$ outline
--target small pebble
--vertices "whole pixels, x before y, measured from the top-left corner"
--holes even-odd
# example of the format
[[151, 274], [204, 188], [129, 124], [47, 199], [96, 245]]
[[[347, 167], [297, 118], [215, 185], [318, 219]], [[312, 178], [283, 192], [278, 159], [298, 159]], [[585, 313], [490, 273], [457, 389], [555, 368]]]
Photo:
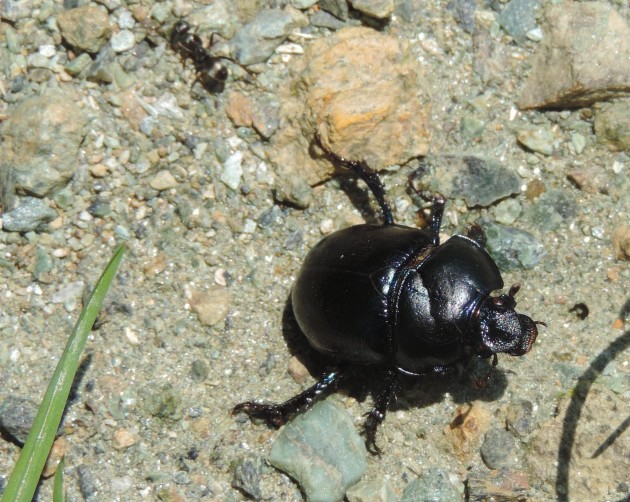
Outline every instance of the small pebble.
[[305, 382], [309, 378], [310, 374], [307, 368], [298, 357], [294, 355], [290, 358], [287, 371], [294, 381], [301, 384]]
[[534, 406], [532, 402], [528, 400], [519, 400], [515, 402], [510, 402], [507, 409], [506, 420], [507, 429], [521, 437], [525, 437], [532, 431], [533, 425], [533, 412]]
[[393, 14], [394, 8], [394, 0], [352, 0], [351, 3], [353, 8], [366, 15], [378, 19], [387, 19]]
[[242, 167], [243, 155], [243, 151], [237, 151], [231, 155], [225, 162], [223, 168], [223, 172], [221, 173], [220, 180], [228, 187], [235, 191], [239, 188], [243, 171]]
[[174, 188], [179, 184], [171, 172], [167, 170], [161, 170], [156, 174], [150, 182], [150, 186], [154, 189], [160, 191], [169, 189]]
[[382, 477], [377, 477], [379, 478], [365, 480], [358, 483], [349, 489], [346, 493], [346, 497], [349, 502], [397, 502], [398, 499], [394, 490], [388, 481]]
[[175, 390], [171, 384], [156, 385], [150, 383], [140, 390], [142, 402], [145, 410], [151, 415], [158, 418], [169, 419], [175, 420], [182, 416], [179, 410], [181, 399], [180, 394]]
[[135, 46], [135, 37], [132, 31], [124, 29], [116, 33], [112, 36], [110, 40], [112, 49], [117, 53], [121, 53], [127, 51], [131, 49]]
[[189, 300], [192, 310], [197, 313], [199, 320], [203, 325], [212, 326], [220, 322], [227, 316], [231, 303], [231, 294], [227, 288], [219, 286], [211, 286], [205, 291], [190, 290], [189, 295]]
[[320, 226], [320, 230], [323, 235], [327, 235], [333, 231], [334, 229], [334, 223], [332, 219], [328, 218], [326, 218], [321, 222]]
[[136, 443], [135, 435], [129, 430], [122, 428], [115, 432], [112, 441], [114, 448], [120, 450], [128, 448]]
[[542, 127], [532, 128], [521, 129], [517, 134], [517, 139], [520, 144], [532, 151], [548, 156], [553, 155], [555, 136], [550, 129]]
[[516, 442], [514, 436], [506, 430], [494, 427], [490, 429], [486, 434], [480, 450], [483, 461], [490, 469], [503, 469], [512, 467], [516, 465], [518, 461], [516, 454]]

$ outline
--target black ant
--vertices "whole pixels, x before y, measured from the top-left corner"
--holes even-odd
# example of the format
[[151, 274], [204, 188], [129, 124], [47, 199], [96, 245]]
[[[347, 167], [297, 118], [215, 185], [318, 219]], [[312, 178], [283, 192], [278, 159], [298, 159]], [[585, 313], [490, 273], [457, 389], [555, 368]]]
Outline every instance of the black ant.
[[[206, 90], [213, 93], [219, 93], [223, 91], [228, 75], [228, 71], [227, 66], [221, 60], [228, 60], [234, 63], [237, 62], [226, 56], [216, 56], [211, 54], [203, 45], [201, 38], [194, 33], [190, 32], [191, 27], [187, 22], [180, 20], [173, 27], [170, 40], [172, 49], [177, 52], [184, 58], [190, 58], [195, 68], [197, 80], [201, 83]], [[210, 48], [213, 44], [211, 37], [210, 44]]]

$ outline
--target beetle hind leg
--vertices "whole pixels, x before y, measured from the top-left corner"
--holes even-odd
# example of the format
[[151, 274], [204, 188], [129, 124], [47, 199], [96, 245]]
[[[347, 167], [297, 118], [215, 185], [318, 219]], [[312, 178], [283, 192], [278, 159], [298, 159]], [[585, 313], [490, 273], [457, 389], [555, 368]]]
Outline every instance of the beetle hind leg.
[[335, 390], [346, 373], [341, 369], [335, 369], [325, 375], [315, 384], [299, 394], [288, 400], [282, 403], [260, 403], [249, 401], [238, 404], [232, 409], [232, 415], [242, 412], [246, 414], [251, 418], [256, 418], [264, 420], [271, 427], [278, 428], [284, 424], [294, 415], [300, 411], [309, 407], [316, 401], [326, 396]]
[[381, 390], [374, 398], [373, 408], [366, 415], [366, 419], [364, 423], [363, 430], [366, 441], [366, 446], [369, 452], [374, 455], [381, 455], [382, 451], [376, 444], [376, 432], [378, 427], [384, 420], [390, 402], [395, 395], [398, 388], [399, 388], [398, 377], [396, 370], [391, 369], [386, 372], [385, 385]]

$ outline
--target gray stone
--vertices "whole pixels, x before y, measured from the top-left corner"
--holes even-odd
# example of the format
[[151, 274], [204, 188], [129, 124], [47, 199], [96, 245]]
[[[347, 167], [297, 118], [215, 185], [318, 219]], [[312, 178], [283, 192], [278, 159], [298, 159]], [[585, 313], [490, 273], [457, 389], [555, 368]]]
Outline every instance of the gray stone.
[[532, 402], [528, 400], [522, 399], [509, 404], [506, 411], [506, 423], [508, 430], [520, 437], [524, 437], [531, 433], [533, 426], [533, 416], [534, 406]]
[[37, 406], [31, 399], [8, 395], [0, 405], [0, 430], [20, 446], [24, 445], [37, 413]]
[[343, 21], [347, 20], [349, 15], [349, 9], [348, 4], [346, 0], [320, 0], [318, 3], [318, 7], [324, 11], [329, 13], [335, 17]]
[[480, 223], [487, 237], [486, 247], [500, 269], [504, 271], [520, 269], [531, 269], [540, 262], [546, 253], [543, 244], [530, 233], [526, 231], [494, 223], [481, 221]]
[[567, 192], [560, 190], [550, 190], [540, 195], [536, 201], [523, 213], [522, 218], [525, 221], [533, 228], [537, 228], [541, 231], [548, 231], [553, 230], [568, 221], [573, 221], [577, 213], [578, 207], [575, 199], [570, 197]]
[[255, 500], [262, 500], [263, 496], [260, 485], [262, 476], [266, 469], [265, 460], [259, 456], [250, 455], [238, 458], [233, 463], [231, 467], [233, 472], [233, 478], [232, 485], [242, 491]]
[[67, 72], [71, 75], [75, 76], [79, 74], [83, 71], [87, 69], [92, 62], [92, 60], [88, 53], [83, 53], [77, 57], [67, 63], [64, 67]]
[[53, 259], [44, 247], [38, 247], [36, 253], [35, 259], [35, 263], [33, 269], [33, 276], [38, 280], [50, 271], [53, 267]]
[[33, 17], [33, 4], [32, 0], [2, 0], [0, 3], [0, 11], [2, 18], [12, 22], [16, 22], [22, 19]]
[[511, 0], [505, 7], [499, 16], [498, 21], [500, 25], [505, 31], [509, 35], [518, 43], [523, 43], [527, 38], [528, 33], [536, 28], [536, 16], [537, 10], [540, 4], [540, 0]]
[[504, 166], [496, 160], [466, 155], [464, 156], [447, 155], [429, 157], [424, 161], [422, 169], [424, 170], [421, 176], [417, 178], [417, 188], [440, 193], [448, 198], [463, 198], [469, 207], [481, 206], [486, 207], [501, 199], [514, 194], [520, 193], [520, 178], [514, 171]]
[[515, 438], [507, 431], [496, 427], [490, 429], [486, 434], [482, 445], [480, 451], [483, 460], [487, 467], [494, 470], [513, 467], [518, 461], [516, 454], [516, 443]]
[[554, 134], [549, 128], [543, 127], [528, 127], [520, 130], [517, 134], [517, 139], [520, 144], [532, 151], [540, 153], [544, 155], [549, 156], [553, 154], [555, 138]]
[[19, 205], [12, 210], [2, 215], [3, 227], [4, 231], [18, 232], [23, 233], [31, 231], [39, 231], [43, 230], [45, 225], [57, 217], [57, 212], [46, 204], [43, 200], [32, 197], [21, 197], [19, 200]]
[[476, 0], [451, 0], [447, 5], [447, 9], [452, 12], [454, 18], [461, 28], [468, 33], [472, 33], [475, 26], [475, 14], [477, 7]]
[[273, 444], [269, 459], [271, 464], [290, 475], [299, 483], [309, 502], [324, 502], [341, 501], [347, 489], [356, 483], [363, 475], [367, 467], [366, 457], [367, 453], [364, 442], [356, 430], [353, 421], [343, 407], [330, 398], [314, 405], [311, 409], [300, 415], [286, 425]]
[[3, 143], [0, 150], [0, 180], [7, 176], [1, 172], [8, 169], [12, 170], [17, 193], [27, 193], [42, 197], [66, 185], [73, 175], [78, 163], [77, 157], [80, 145], [84, 137], [87, 118], [84, 112], [77, 105], [76, 99], [56, 91], [43, 95], [30, 98], [23, 102], [12, 111], [11, 118], [5, 122], [2, 128]]
[[167, 383], [162, 385], [147, 384], [141, 391], [140, 396], [142, 400], [144, 409], [151, 415], [158, 418], [176, 420], [181, 418], [181, 412], [179, 409], [181, 402], [181, 398], [178, 392], [174, 389], [172, 385]]
[[289, 8], [283, 10], [279, 9], [262, 10], [255, 19], [239, 30], [229, 43], [233, 57], [242, 65], [248, 65], [265, 62], [273, 53], [276, 48], [283, 42], [294, 29], [305, 26], [309, 23], [305, 16], [297, 10]]
[[434, 467], [423, 470], [422, 475], [417, 479], [411, 482], [405, 489], [400, 502], [455, 502], [464, 500], [462, 495], [450, 481], [448, 473], [444, 470], [438, 467]]
[[328, 28], [335, 31], [340, 29], [346, 25], [344, 21], [321, 9], [320, 9], [312, 15], [309, 18], [311, 26]]
[[187, 21], [193, 26], [197, 27], [199, 32], [207, 34], [210, 33], [218, 33], [222, 38], [230, 39], [234, 36], [236, 23], [234, 17], [230, 12], [230, 4], [232, 3], [225, 0], [215, 0], [212, 3], [194, 11], [187, 17]]

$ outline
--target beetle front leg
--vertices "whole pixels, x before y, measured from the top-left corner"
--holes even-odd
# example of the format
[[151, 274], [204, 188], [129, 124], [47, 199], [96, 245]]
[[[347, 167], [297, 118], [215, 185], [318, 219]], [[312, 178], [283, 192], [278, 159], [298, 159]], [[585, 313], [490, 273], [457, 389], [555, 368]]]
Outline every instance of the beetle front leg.
[[385, 195], [385, 189], [377, 173], [363, 161], [358, 161], [347, 159], [332, 151], [322, 144], [320, 135], [317, 131], [314, 138], [316, 143], [330, 160], [339, 164], [345, 168], [354, 172], [358, 177], [364, 181], [376, 199], [378, 203], [382, 213], [385, 225], [393, 225], [394, 223], [392, 212]]
[[271, 427], [277, 428], [283, 425], [294, 415], [301, 410], [309, 407], [317, 400], [329, 394], [335, 390], [345, 375], [345, 371], [340, 367], [326, 374], [315, 384], [299, 394], [288, 400], [282, 403], [258, 403], [249, 401], [238, 404], [232, 409], [232, 415], [242, 412], [246, 414], [251, 418], [256, 418], [264, 420]]
[[375, 398], [372, 410], [366, 414], [366, 419], [364, 425], [364, 433], [366, 440], [366, 446], [369, 452], [374, 455], [381, 455], [382, 451], [376, 444], [376, 432], [379, 425], [383, 422], [389, 405], [391, 400], [399, 386], [398, 381], [398, 374], [396, 370], [391, 369], [386, 372], [385, 385]]

